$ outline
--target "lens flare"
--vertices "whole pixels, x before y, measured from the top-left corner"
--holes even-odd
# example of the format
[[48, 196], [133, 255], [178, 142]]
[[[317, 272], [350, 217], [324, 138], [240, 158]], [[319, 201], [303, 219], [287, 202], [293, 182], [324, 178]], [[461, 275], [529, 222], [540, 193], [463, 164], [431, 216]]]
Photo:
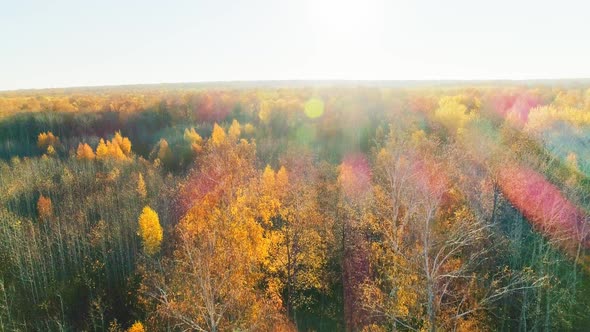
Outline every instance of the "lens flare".
[[311, 98], [306, 102], [304, 108], [305, 115], [312, 119], [320, 117], [323, 114], [324, 110], [324, 103], [321, 99], [315, 98]]
[[537, 228], [566, 248], [570, 248], [579, 243], [588, 248], [590, 244], [584, 213], [564, 196], [557, 187], [546, 180], [544, 176], [531, 169], [517, 165], [505, 167], [500, 174], [499, 183], [503, 193], [510, 202]]

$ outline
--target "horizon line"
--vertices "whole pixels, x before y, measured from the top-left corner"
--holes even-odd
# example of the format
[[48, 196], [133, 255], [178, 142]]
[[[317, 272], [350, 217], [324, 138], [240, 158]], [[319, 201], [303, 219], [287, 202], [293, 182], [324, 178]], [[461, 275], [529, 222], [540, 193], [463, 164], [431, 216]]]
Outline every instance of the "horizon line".
[[131, 83], [117, 84], [119, 83], [107, 84], [73, 85], [52, 87], [32, 88], [0, 89], [0, 93], [15, 93], [66, 90], [84, 90], [118, 88], [144, 88], [160, 86], [166, 86], [170, 87], [179, 86], [220, 87], [220, 86], [233, 87], [239, 87], [240, 85], [252, 85], [248, 87], [242, 86], [242, 88], [267, 87], [271, 84], [278, 84], [282, 87], [288, 87], [289, 84], [293, 84], [297, 87], [313, 87], [319, 85], [323, 87], [330, 85], [336, 86], [341, 85], [352, 85], [356, 84], [374, 87], [381, 85], [385, 87], [404, 87], [404, 83], [415, 86], [442, 85], [461, 85], [461, 83], [477, 84], [498, 83], [514, 83], [517, 85], [543, 85], [549, 83], [566, 83], [570, 84], [583, 83], [590, 83], [590, 77], [582, 77], [578, 78], [503, 78], [465, 79], [461, 78], [457, 79], [272, 79], [250, 80], [217, 80], [165, 82]]

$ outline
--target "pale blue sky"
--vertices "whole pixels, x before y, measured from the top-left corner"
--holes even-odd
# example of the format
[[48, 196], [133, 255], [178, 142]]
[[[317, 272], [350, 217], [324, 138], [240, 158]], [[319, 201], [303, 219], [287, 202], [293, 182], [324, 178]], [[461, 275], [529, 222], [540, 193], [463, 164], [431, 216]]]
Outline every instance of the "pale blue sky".
[[429, 1], [421, 0], [272, 0], [114, 1], [48, 1], [0, 0], [0, 90], [14, 89], [117, 84], [246, 80], [307, 79], [368, 79], [391, 80], [418, 79], [510, 79], [590, 77], [590, 2], [582, 0], [541, 1], [523, 0], [470, 1], [466, 0]]

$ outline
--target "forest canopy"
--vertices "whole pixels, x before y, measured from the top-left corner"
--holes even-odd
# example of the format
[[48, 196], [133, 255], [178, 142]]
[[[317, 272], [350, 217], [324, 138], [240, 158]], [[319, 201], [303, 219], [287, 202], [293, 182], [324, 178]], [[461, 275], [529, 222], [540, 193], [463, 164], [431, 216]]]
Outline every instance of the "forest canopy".
[[414, 84], [322, 84], [205, 86], [201, 85], [160, 85], [0, 92], [0, 331], [435, 331], [590, 330], [590, 83], [573, 82]]

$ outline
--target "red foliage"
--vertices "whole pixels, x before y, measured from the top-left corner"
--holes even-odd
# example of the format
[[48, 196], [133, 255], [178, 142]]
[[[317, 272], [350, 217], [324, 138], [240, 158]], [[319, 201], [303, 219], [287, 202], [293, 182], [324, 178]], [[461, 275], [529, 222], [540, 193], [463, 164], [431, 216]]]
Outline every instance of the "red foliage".
[[413, 112], [428, 113], [436, 109], [438, 103], [438, 99], [432, 97], [417, 96], [409, 98], [409, 104], [409, 109]]
[[369, 247], [366, 240], [360, 232], [349, 225], [347, 225], [343, 264], [343, 281], [344, 314], [347, 330], [352, 331], [358, 331], [369, 322], [369, 315], [362, 305], [363, 301], [363, 296], [362, 285], [367, 282], [370, 275]]
[[528, 93], [522, 93], [520, 94], [500, 94], [492, 96], [490, 100], [492, 110], [503, 117], [506, 117], [509, 113], [513, 113], [522, 124], [527, 123], [530, 110], [542, 104], [542, 102], [540, 97], [536, 95]]
[[350, 199], [364, 196], [370, 189], [371, 185], [371, 169], [369, 164], [363, 154], [358, 153], [345, 156], [341, 165], [340, 174], [340, 182], [345, 195]]
[[200, 94], [191, 97], [190, 104], [197, 118], [201, 122], [206, 122], [210, 123], [221, 122], [230, 114], [232, 105], [228, 101], [224, 99], [222, 94], [217, 92], [209, 92]]

